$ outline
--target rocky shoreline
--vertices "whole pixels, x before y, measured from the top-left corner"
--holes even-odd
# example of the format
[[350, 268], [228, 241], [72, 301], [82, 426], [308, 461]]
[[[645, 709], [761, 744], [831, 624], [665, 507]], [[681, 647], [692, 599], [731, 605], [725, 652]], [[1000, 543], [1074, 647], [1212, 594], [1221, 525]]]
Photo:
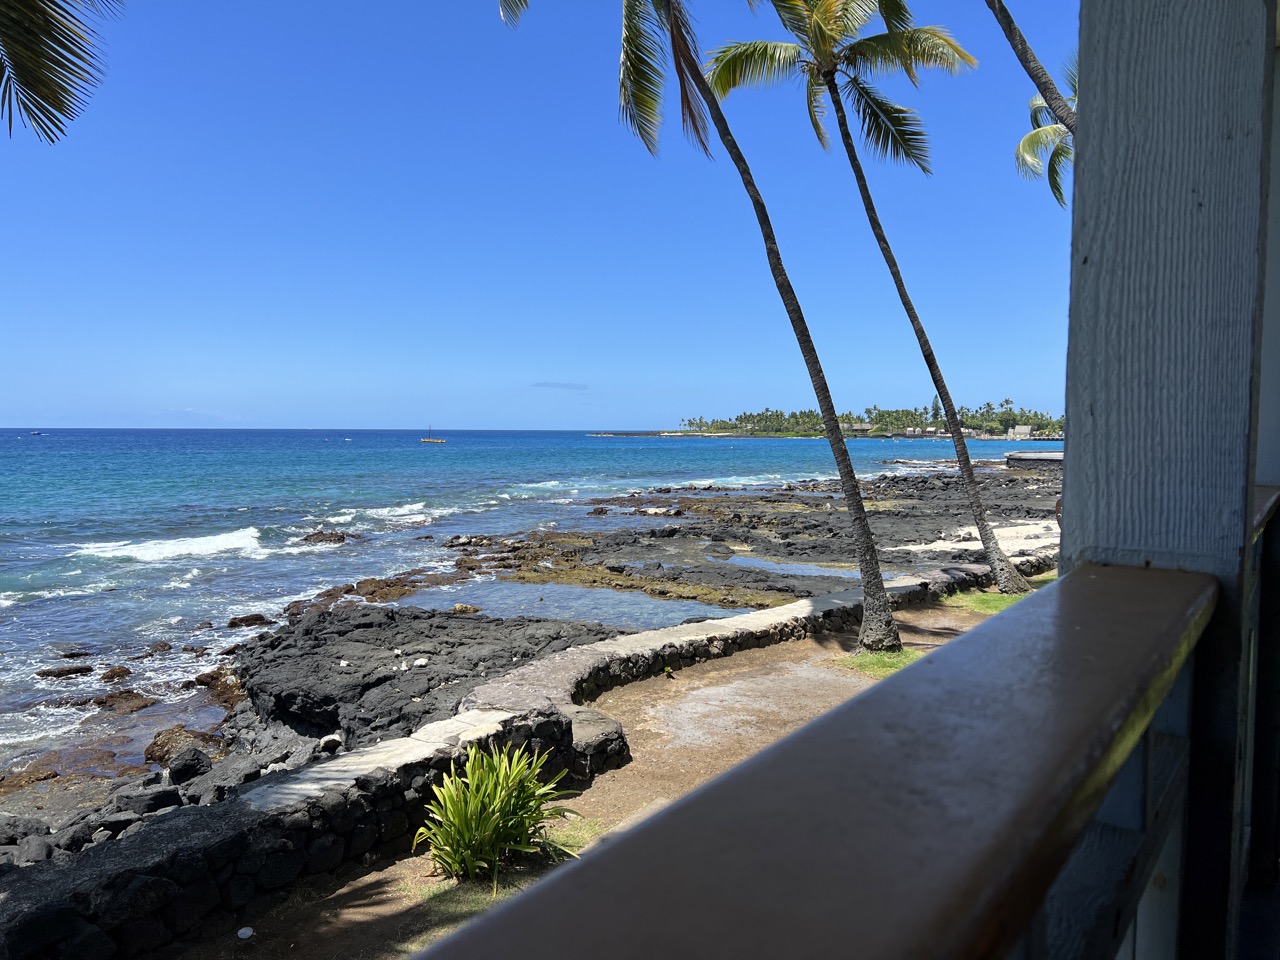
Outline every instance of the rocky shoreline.
[[[529, 618], [496, 619], [474, 611], [432, 611], [382, 604], [408, 600], [423, 588], [485, 575], [529, 584], [557, 583], [640, 591], [652, 597], [695, 600], [727, 608], [765, 608], [854, 587], [851, 538], [834, 483], [814, 481], [770, 490], [666, 489], [584, 503], [584, 511], [636, 517], [636, 526], [607, 532], [532, 532], [500, 537], [459, 537], [443, 544], [456, 552], [456, 573], [426, 574], [421, 570], [334, 587], [305, 602], [241, 623], [241, 627], [273, 627], [225, 650], [227, 666], [192, 679], [229, 712], [215, 731], [174, 729], [145, 756], [163, 770], [117, 770], [114, 778], [86, 777], [78, 790], [52, 791], [35, 764], [28, 783], [0, 778], [7, 814], [0, 816], [0, 871], [46, 859], [57, 859], [142, 829], [142, 824], [177, 807], [216, 803], [265, 773], [302, 766], [321, 756], [407, 735], [425, 723], [450, 717], [473, 688], [541, 657], [631, 632], [602, 624]], [[863, 486], [885, 569], [903, 571], [983, 561], [979, 542], [965, 531], [971, 523], [958, 478], [937, 474], [882, 478]], [[1048, 565], [1056, 555], [1055, 504], [1060, 483], [1053, 474], [994, 472], [984, 477], [984, 496], [995, 524], [1020, 534], [1013, 558]]]

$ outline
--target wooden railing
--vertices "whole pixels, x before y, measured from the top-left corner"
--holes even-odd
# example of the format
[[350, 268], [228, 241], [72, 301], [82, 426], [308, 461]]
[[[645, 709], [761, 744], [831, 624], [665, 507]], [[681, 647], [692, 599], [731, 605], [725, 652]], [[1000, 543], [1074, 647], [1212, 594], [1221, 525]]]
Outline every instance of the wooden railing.
[[801, 957], [918, 958], [1115, 955], [1162, 860], [1178, 855], [1185, 794], [1189, 655], [1213, 611], [1218, 585], [1207, 575], [1086, 565], [813, 723], [460, 931], [424, 956], [445, 958], [792, 958]]

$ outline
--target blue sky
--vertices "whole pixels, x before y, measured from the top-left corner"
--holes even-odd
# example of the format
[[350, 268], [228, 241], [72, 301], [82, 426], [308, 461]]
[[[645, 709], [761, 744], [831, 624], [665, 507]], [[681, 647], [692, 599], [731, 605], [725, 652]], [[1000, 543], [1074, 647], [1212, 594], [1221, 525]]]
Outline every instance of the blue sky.
[[[814, 406], [810, 384], [766, 266], [750, 206], [727, 156], [708, 161], [682, 138], [673, 103], [658, 160], [617, 121], [618, 2], [535, 3], [517, 31], [499, 22], [496, 0], [444, 5], [385, 0], [370, 4], [133, 0], [122, 18], [104, 25], [109, 75], [64, 140], [50, 147], [22, 129], [0, 144], [7, 193], [3, 327], [7, 359], [0, 383], [0, 424], [37, 427], [669, 428], [685, 417]], [[981, 63], [976, 71], [884, 86], [921, 113], [932, 137], [934, 177], [872, 161], [868, 172], [888, 233], [958, 404], [1003, 399], [1060, 413], [1064, 392], [1070, 221], [1042, 184], [1021, 180], [1011, 162], [1033, 92], [982, 0], [916, 0], [916, 22], [945, 24]], [[733, 93], [725, 108], [768, 204], [839, 410], [927, 404], [934, 391], [862, 212], [843, 154], [822, 152], [809, 128], [798, 86]], [[1018, 1], [1009, 5], [1043, 61], [1056, 73], [1075, 45], [1079, 4]], [[732, 40], [781, 37], [773, 14], [752, 15], [741, 0], [693, 2], [704, 50]]]

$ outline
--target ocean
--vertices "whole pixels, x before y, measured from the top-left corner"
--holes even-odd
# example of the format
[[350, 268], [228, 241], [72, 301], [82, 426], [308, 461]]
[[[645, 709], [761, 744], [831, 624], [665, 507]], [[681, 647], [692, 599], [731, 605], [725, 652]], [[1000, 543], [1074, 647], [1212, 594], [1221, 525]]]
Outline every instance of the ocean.
[[[607, 529], [636, 524], [634, 516], [588, 516], [588, 500], [662, 486], [753, 486], [835, 476], [829, 449], [821, 439], [725, 439], [591, 434], [583, 431], [436, 431], [446, 443], [421, 443], [417, 432], [355, 430], [47, 430], [0, 428], [0, 766], [18, 766], [45, 749], [104, 734], [91, 699], [113, 688], [97, 678], [106, 667], [125, 664], [132, 673], [123, 685], [161, 700], [165, 722], [209, 723], [211, 715], [199, 691], [183, 690], [183, 681], [226, 662], [216, 652], [253, 633], [226, 629], [228, 618], [253, 612], [276, 616], [284, 605], [339, 583], [411, 570], [452, 571], [454, 553], [441, 545], [454, 534], [502, 535], [537, 529]], [[689, 602], [573, 587], [531, 586], [485, 580], [427, 590], [406, 602], [443, 609], [467, 601], [494, 616], [531, 615], [600, 621], [633, 628], [665, 627], [693, 616], [723, 616], [732, 612]], [[947, 441], [858, 439], [848, 443], [859, 476], [915, 471], [954, 457]], [[1026, 444], [987, 440], [970, 444], [975, 460], [997, 460]], [[300, 538], [319, 529], [362, 535], [343, 544], [305, 545]], [[80, 664], [93, 667], [85, 674], [57, 679], [36, 677], [37, 670]], [[132, 757], [139, 749], [116, 731], [116, 750]], [[1034, 449], [1060, 449], [1061, 445], [1036, 443]]]

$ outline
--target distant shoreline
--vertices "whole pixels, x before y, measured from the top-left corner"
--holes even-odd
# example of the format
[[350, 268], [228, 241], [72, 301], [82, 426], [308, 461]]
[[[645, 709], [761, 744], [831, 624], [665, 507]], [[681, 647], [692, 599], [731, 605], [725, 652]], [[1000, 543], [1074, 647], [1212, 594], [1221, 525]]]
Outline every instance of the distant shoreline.
[[[825, 439], [825, 433], [798, 433], [667, 431], [652, 431], [597, 431], [586, 434], [592, 437], [655, 437], [713, 439]], [[860, 434], [846, 435], [844, 440], [892, 440], [897, 439], [951, 441], [951, 435], [911, 435], [900, 433], [882, 434]], [[1045, 437], [1012, 437], [997, 435], [965, 436], [966, 441], [1032, 442], [1063, 442], [1063, 436]]]

